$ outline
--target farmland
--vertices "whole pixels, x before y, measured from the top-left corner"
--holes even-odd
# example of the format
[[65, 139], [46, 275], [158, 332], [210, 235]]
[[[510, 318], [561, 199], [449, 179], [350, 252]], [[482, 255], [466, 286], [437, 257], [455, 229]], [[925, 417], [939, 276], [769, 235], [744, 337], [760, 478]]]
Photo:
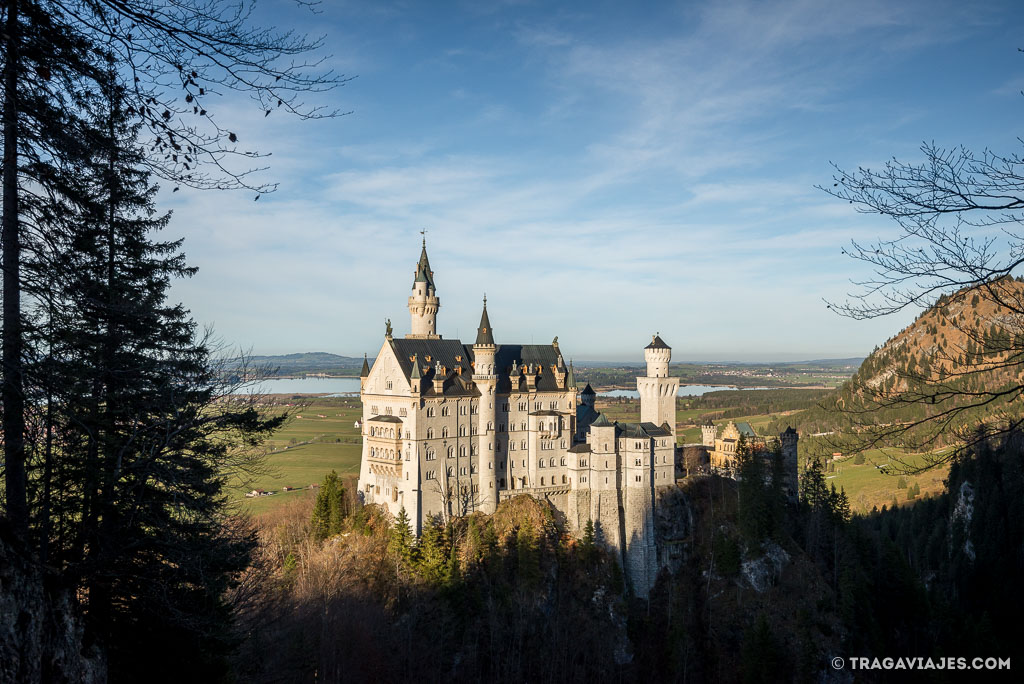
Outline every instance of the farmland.
[[[272, 411], [290, 411], [293, 417], [269, 442], [268, 471], [250, 482], [235, 483], [230, 492], [232, 500], [250, 513], [261, 513], [293, 498], [310, 495], [309, 485], [320, 482], [331, 469], [344, 476], [357, 476], [361, 451], [360, 432], [354, 425], [361, 415], [361, 406], [357, 397], [342, 397], [278, 395], [268, 398]], [[680, 398], [677, 405], [677, 424], [680, 444], [701, 441], [699, 421], [709, 415], [720, 426], [725, 420], [746, 421], [761, 434], [774, 434], [787, 418], [815, 400], [818, 394], [813, 390], [720, 391], [700, 398]], [[908, 502], [906, 487], [899, 487], [899, 478], [876, 467], [889, 463], [888, 455], [879, 451], [867, 452], [863, 464], [856, 464], [852, 456], [834, 457], [824, 440], [806, 437], [801, 440], [800, 454], [802, 463], [809, 455], [821, 455], [827, 462], [827, 481], [847, 490], [854, 512], [869, 512], [873, 506], [891, 505], [894, 497], [901, 506]], [[597, 408], [614, 421], [639, 421], [639, 401], [635, 399], [598, 397]], [[907, 486], [919, 485], [922, 498], [942, 491], [947, 469], [941, 468], [905, 478]], [[271, 496], [247, 498], [243, 494], [253, 489], [277, 492]], [[908, 457], [908, 462], [915, 463], [920, 457]], [[294, 491], [284, 492], [284, 486], [293, 487]]]
[[[276, 395], [268, 398], [272, 411], [290, 411], [293, 417], [269, 440], [268, 471], [250, 482], [235, 483], [230, 492], [231, 500], [241, 505], [243, 510], [253, 513], [263, 512], [292, 497], [308, 495], [308, 486], [323, 480], [324, 475], [333, 469], [343, 476], [358, 475], [361, 446], [360, 430], [353, 425], [361, 417], [361, 406], [358, 398], [345, 397], [289, 396]], [[243, 494], [254, 489], [274, 491], [274, 495], [247, 499]], [[289, 492], [282, 491], [286, 485], [297, 490]]]

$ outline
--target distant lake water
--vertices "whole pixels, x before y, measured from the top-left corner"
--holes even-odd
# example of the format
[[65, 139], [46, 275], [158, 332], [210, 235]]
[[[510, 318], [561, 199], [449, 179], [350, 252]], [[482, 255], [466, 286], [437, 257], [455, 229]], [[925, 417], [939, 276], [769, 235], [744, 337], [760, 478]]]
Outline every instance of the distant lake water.
[[[360, 390], [360, 379], [353, 377], [347, 378], [282, 378], [266, 380], [253, 387], [252, 391], [273, 394], [358, 394]], [[710, 392], [737, 389], [729, 386], [685, 385], [679, 387], [678, 396], [700, 396]], [[640, 394], [635, 390], [616, 389], [600, 393], [601, 397], [620, 397], [637, 398]], [[771, 389], [761, 387], [741, 389]]]
[[[742, 389], [755, 389], [759, 390], [771, 388], [761, 387], [739, 388], [732, 386], [684, 385], [679, 387], [677, 396], [701, 396], [709, 392]], [[639, 398], [639, 393], [635, 390], [629, 390], [617, 389], [599, 393], [599, 396], [606, 397], [618, 397]]]
[[264, 380], [252, 388], [253, 391], [271, 394], [358, 394], [360, 390], [360, 379], [355, 377], [345, 378], [283, 378]]

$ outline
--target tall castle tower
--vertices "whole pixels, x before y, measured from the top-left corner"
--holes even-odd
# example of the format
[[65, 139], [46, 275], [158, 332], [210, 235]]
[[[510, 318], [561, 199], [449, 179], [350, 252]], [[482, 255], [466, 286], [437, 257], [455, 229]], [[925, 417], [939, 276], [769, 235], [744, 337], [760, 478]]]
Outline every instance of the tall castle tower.
[[479, 450], [477, 480], [480, 509], [483, 513], [489, 514], [494, 512], [498, 503], [498, 489], [495, 453], [496, 449], [495, 431], [497, 425], [496, 400], [497, 378], [495, 366], [496, 347], [486, 307], [486, 295], [483, 302], [483, 309], [476, 340], [473, 346], [473, 381], [480, 393], [478, 419]]
[[658, 335], [654, 335], [652, 341], [644, 350], [647, 367], [647, 377], [637, 377], [637, 389], [640, 396], [641, 408], [641, 422], [649, 422], [659, 426], [667, 423], [674, 441], [676, 437], [676, 424], [675, 415], [676, 397], [680, 379], [668, 377], [669, 362], [671, 358], [671, 349]]
[[412, 289], [412, 294], [407, 301], [411, 317], [411, 333], [406, 335], [406, 339], [440, 339], [436, 332], [436, 316], [440, 306], [433, 280], [433, 272], [430, 267], [425, 247], [425, 238], [424, 236], [422, 249], [415, 273]]

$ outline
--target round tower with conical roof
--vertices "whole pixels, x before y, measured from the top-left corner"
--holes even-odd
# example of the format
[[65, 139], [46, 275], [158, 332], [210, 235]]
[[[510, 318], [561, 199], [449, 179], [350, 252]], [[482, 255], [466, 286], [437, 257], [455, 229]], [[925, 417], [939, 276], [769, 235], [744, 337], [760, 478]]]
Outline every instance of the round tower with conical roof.
[[667, 425], [674, 440], [676, 436], [675, 402], [680, 379], [667, 377], [671, 355], [671, 348], [655, 333], [651, 342], [644, 350], [647, 367], [647, 376], [637, 378], [637, 389], [640, 396], [641, 412], [641, 422], [650, 422], [658, 426]]
[[408, 306], [411, 317], [411, 333], [405, 337], [412, 339], [440, 339], [436, 331], [436, 317], [440, 306], [427, 254], [424, 238], [420, 257], [415, 271], [411, 294], [408, 301]]
[[496, 347], [488, 314], [486, 296], [484, 296], [483, 309], [476, 339], [473, 348], [473, 381], [480, 393], [478, 409], [478, 424], [477, 428], [479, 452], [477, 474], [477, 481], [480, 511], [489, 514], [494, 512], [499, 501], [498, 483], [496, 463], [496, 426], [497, 378], [495, 366]]

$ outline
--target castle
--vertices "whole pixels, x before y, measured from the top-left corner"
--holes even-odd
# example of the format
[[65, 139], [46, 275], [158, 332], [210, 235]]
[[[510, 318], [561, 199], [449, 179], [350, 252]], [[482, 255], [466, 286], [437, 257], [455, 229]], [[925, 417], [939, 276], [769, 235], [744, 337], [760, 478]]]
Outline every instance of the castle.
[[389, 320], [384, 340], [371, 369], [365, 360], [361, 375], [363, 445], [358, 488], [364, 502], [385, 505], [393, 516], [404, 507], [418, 536], [427, 517], [461, 515], [476, 511], [491, 513], [502, 500], [524, 493], [550, 501], [577, 533], [592, 521], [605, 543], [620, 553], [624, 571], [636, 594], [644, 597], [652, 586], [658, 570], [653, 514], [659, 490], [676, 484], [676, 396], [680, 380], [668, 376], [671, 348], [656, 334], [644, 350], [647, 374], [636, 379], [642, 412], [639, 423], [614, 423], [595, 409], [595, 393], [589, 385], [579, 393], [572, 364], [566, 364], [556, 338], [548, 345], [498, 343], [484, 302], [475, 342], [471, 345], [436, 334], [440, 303], [424, 242], [408, 300], [412, 331], [402, 339], [394, 336]]

